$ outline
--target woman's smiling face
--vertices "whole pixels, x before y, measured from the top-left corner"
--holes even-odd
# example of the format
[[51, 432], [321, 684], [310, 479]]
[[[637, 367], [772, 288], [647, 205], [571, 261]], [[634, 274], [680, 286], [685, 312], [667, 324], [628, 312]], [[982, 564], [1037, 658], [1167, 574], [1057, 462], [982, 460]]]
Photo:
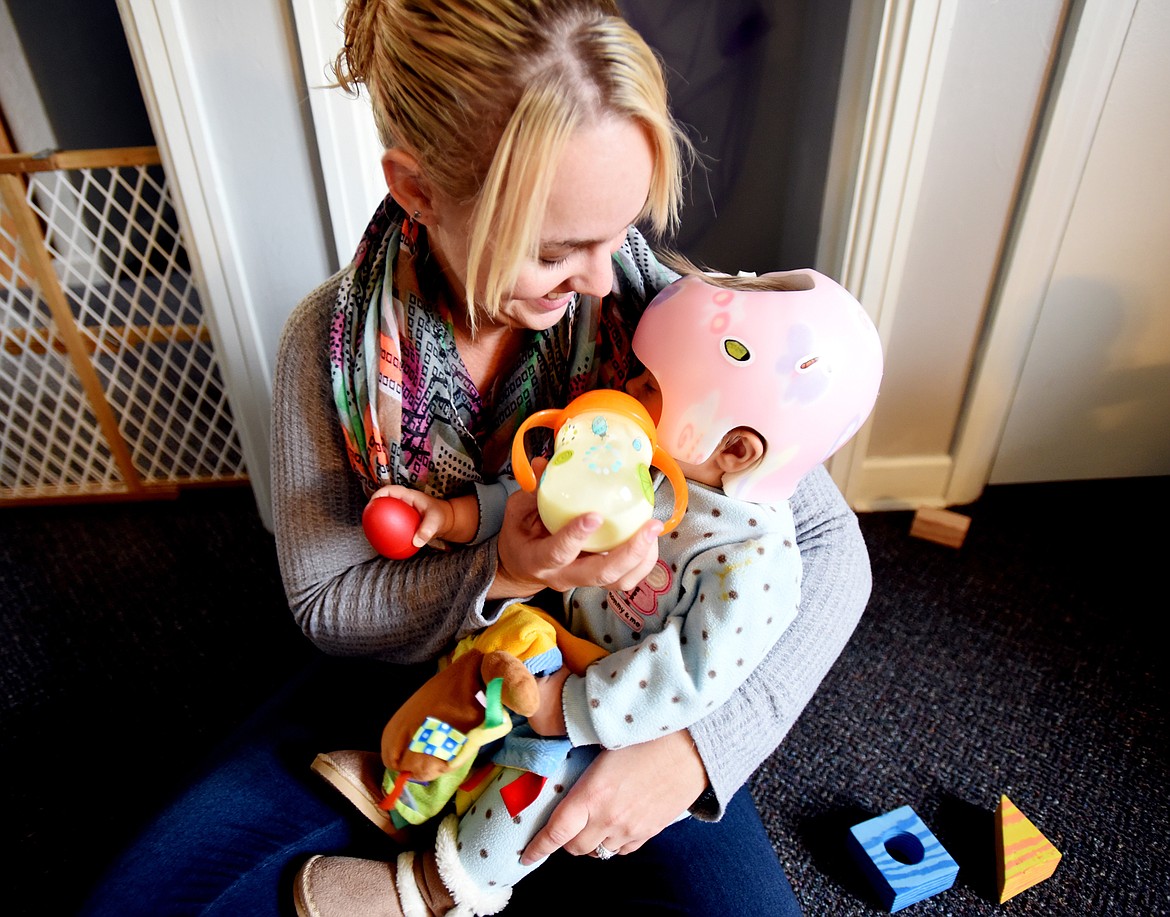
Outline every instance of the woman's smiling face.
[[[524, 263], [508, 297], [504, 299], [492, 324], [518, 329], [543, 330], [558, 323], [575, 293], [604, 296], [611, 292], [613, 280], [612, 254], [622, 245], [628, 229], [642, 211], [649, 192], [654, 162], [653, 150], [644, 130], [630, 119], [609, 118], [579, 129], [568, 143], [558, 164], [541, 228], [538, 258]], [[431, 232], [432, 245], [456, 290], [464, 289], [468, 244], [466, 233]], [[453, 215], [440, 221], [443, 226], [467, 226], [467, 219]]]

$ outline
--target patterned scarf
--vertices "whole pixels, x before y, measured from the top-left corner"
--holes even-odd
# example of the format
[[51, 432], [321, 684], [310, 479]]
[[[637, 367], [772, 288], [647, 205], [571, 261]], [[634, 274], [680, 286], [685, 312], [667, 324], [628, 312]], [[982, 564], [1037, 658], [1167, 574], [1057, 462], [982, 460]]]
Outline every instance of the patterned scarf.
[[509, 468], [512, 437], [522, 420], [536, 410], [562, 406], [582, 392], [596, 386], [615, 387], [623, 384], [629, 369], [629, 335], [648, 293], [638, 276], [634, 300], [642, 303], [631, 311], [607, 297], [605, 310], [594, 297], [578, 297], [555, 327], [529, 334], [512, 369], [489, 394], [478, 392], [456, 348], [447, 288], [436, 260], [429, 256], [425, 229], [411, 220], [389, 196], [376, 211], [341, 282], [331, 330], [330, 357], [332, 384], [351, 464], [370, 491], [386, 483], [396, 483], [442, 497], [458, 495], [485, 476], [490, 479]]

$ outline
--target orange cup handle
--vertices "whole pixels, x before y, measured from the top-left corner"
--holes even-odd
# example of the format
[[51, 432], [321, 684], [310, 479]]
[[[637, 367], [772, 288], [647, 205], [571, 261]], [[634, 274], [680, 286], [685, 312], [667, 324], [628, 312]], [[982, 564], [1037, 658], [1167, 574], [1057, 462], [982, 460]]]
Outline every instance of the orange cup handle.
[[521, 424], [514, 437], [512, 447], [512, 473], [523, 490], [530, 493], [536, 491], [537, 481], [526, 451], [524, 440], [527, 430], [537, 427], [549, 427], [555, 430], [561, 425], [564, 411], [556, 409], [546, 409], [532, 414]]
[[686, 511], [688, 503], [688, 491], [686, 479], [676, 461], [659, 446], [655, 446], [652, 460], [654, 465], [661, 469], [669, 481], [674, 492], [674, 508], [672, 514], [665, 524], [662, 534], [666, 534], [673, 530], [678, 525]]

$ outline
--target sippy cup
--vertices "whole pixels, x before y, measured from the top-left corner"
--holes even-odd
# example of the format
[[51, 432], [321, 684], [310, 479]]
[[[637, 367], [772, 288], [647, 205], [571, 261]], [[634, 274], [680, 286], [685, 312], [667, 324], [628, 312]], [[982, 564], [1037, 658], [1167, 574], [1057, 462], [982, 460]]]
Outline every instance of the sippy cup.
[[[563, 409], [539, 410], [522, 423], [513, 440], [512, 455], [513, 473], [523, 490], [536, 491], [539, 516], [551, 533], [555, 532], [573, 518], [595, 510], [605, 519], [583, 548], [594, 553], [610, 550], [630, 538], [653, 514], [655, 496], [649, 470], [653, 465], [664, 471], [674, 491], [674, 507], [663, 533], [675, 529], [687, 507], [687, 483], [677, 463], [658, 444], [652, 417], [638, 401], [622, 391], [598, 390], [582, 394]], [[534, 427], [550, 427], [554, 432], [554, 452], [538, 484], [524, 446], [525, 432]]]

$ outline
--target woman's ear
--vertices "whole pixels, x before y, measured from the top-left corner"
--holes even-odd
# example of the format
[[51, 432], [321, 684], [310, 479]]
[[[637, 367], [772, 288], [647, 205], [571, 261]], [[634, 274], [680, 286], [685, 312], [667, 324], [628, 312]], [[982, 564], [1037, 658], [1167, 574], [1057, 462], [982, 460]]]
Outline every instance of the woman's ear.
[[749, 428], [739, 427], [727, 434], [716, 451], [715, 458], [719, 468], [724, 475], [747, 470], [761, 460], [765, 451], [765, 442], [759, 434]]
[[418, 162], [413, 155], [401, 148], [390, 148], [383, 153], [381, 161], [387, 187], [391, 195], [407, 214], [425, 224], [432, 218], [434, 211], [432, 197], [429, 187]]

